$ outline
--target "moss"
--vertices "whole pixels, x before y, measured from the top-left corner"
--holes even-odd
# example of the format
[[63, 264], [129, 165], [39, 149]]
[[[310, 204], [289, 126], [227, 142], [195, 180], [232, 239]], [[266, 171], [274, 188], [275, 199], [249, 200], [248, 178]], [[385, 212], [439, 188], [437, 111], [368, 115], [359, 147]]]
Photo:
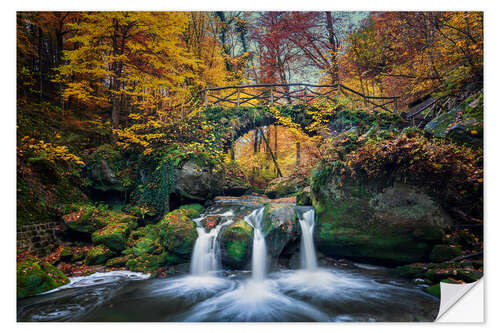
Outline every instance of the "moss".
[[126, 241], [128, 233], [128, 225], [124, 223], [113, 223], [115, 224], [110, 224], [103, 228], [93, 233], [91, 237], [93, 243], [98, 245], [102, 244], [115, 251], [120, 251], [126, 248]]
[[468, 268], [470, 269], [461, 269], [457, 270], [457, 277], [461, 280], [466, 281], [464, 282], [470, 283], [474, 282], [480, 279], [483, 275], [482, 271], [472, 269]]
[[429, 256], [430, 259], [434, 262], [442, 262], [450, 260], [457, 257], [461, 255], [462, 251], [461, 251], [460, 247], [453, 246], [447, 245], [443, 245], [439, 244], [439, 245], [434, 246]]
[[235, 268], [243, 268], [247, 262], [251, 251], [251, 242], [253, 234], [253, 228], [244, 221], [240, 220], [224, 229], [221, 239], [222, 240], [221, 247], [223, 263]]
[[110, 249], [103, 245], [99, 245], [90, 249], [87, 253], [85, 260], [85, 264], [88, 265], [99, 265], [104, 263], [110, 258], [113, 256], [113, 252]]
[[299, 206], [308, 206], [312, 205], [312, 203], [310, 191], [310, 187], [308, 187], [306, 188], [301, 190], [296, 196], [296, 204]]
[[440, 293], [440, 285], [439, 283], [428, 287], [425, 289], [424, 290], [430, 294], [436, 297], [440, 298], [441, 294]]
[[423, 277], [428, 268], [428, 265], [419, 263], [414, 263], [416, 264], [412, 264], [400, 266], [393, 269], [392, 272], [396, 275], [401, 277], [410, 278]]
[[98, 209], [95, 206], [86, 204], [79, 206], [77, 210], [63, 216], [63, 220], [70, 229], [79, 232], [87, 233], [91, 233], [105, 226], [106, 224], [104, 221], [96, 219], [95, 217], [98, 213]]
[[313, 205], [316, 209], [317, 223], [315, 234], [319, 250], [330, 256], [339, 256], [376, 262], [405, 263], [426, 261], [434, 245], [442, 239], [444, 228], [450, 223], [450, 219], [433, 199], [413, 186], [398, 184], [385, 184], [384, 179], [367, 180], [361, 181], [345, 176], [339, 176], [345, 167], [341, 162], [318, 167], [311, 173], [311, 194]]
[[147, 223], [152, 219], [154, 218], [157, 213], [155, 209], [152, 207], [144, 204], [142, 205], [128, 205], [121, 209], [128, 214], [136, 217]]
[[128, 258], [127, 256], [124, 256], [120, 257], [112, 258], [106, 261], [105, 266], [110, 267], [115, 267], [115, 268], [119, 267], [123, 267], [126, 265]]
[[86, 164], [89, 171], [88, 178], [89, 181], [87, 185], [99, 191], [113, 191], [124, 192], [131, 188], [134, 184], [133, 182], [132, 169], [127, 166], [127, 161], [120, 151], [118, 147], [108, 144], [99, 146], [94, 153], [88, 157]]
[[65, 259], [70, 258], [73, 256], [73, 252], [71, 247], [69, 246], [64, 246], [60, 253], [59, 254], [61, 259]]
[[22, 298], [42, 293], [53, 289], [63, 285], [69, 283], [69, 279], [59, 270], [50, 264], [42, 262], [38, 258], [29, 256], [27, 259], [17, 262], [17, 298]]
[[167, 250], [172, 253], [185, 257], [189, 257], [192, 251], [197, 235], [196, 226], [193, 220], [186, 215], [186, 211], [181, 209], [182, 210], [175, 210], [165, 215], [161, 221], [157, 224], [160, 236], [160, 244]]
[[186, 211], [186, 215], [191, 218], [195, 218], [199, 217], [204, 210], [204, 208], [202, 205], [198, 204], [190, 204], [186, 205], [183, 205], [178, 208], [179, 209], [187, 210]]
[[376, 261], [413, 262], [425, 260], [430, 252], [432, 244], [416, 240], [412, 233], [402, 232], [393, 228], [382, 227], [375, 224], [370, 224], [370, 213], [360, 201], [351, 201], [349, 202], [337, 202], [335, 206], [327, 204], [317, 205], [317, 212], [318, 226], [316, 230], [318, 238], [318, 248], [327, 255], [369, 259]]
[[120, 223], [127, 224], [129, 229], [135, 229], [137, 226], [137, 217], [117, 211], [110, 210], [103, 206], [97, 207], [88, 203], [83, 205], [71, 205], [68, 209], [72, 211], [72, 212], [63, 216], [63, 219], [67, 226], [72, 230], [85, 233], [92, 233], [108, 225]]
[[135, 256], [142, 256], [148, 254], [152, 254], [157, 251], [160, 247], [158, 241], [156, 240], [145, 237], [140, 239], [133, 245], [132, 252]]
[[127, 259], [126, 263], [126, 267], [131, 270], [150, 273], [162, 267], [166, 263], [168, 258], [166, 253], [162, 253], [158, 255], [149, 255], [139, 256]]
[[73, 247], [72, 250], [72, 254], [71, 261], [75, 262], [78, 261], [79, 261], [85, 258], [87, 252], [86, 248], [78, 247]]

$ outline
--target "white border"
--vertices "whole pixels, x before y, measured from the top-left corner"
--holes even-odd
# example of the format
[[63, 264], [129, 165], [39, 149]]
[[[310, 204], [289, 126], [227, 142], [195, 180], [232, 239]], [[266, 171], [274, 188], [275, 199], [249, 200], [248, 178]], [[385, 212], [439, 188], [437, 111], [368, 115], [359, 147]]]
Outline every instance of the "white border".
[[[66, 0], [50, 1], [14, 1], [4, 0], [1, 5], [2, 47], [0, 66], [3, 72], [1, 90], [2, 94], [0, 130], [1, 136], [1, 186], [2, 219], [0, 223], [3, 238], [1, 255], [3, 271], [2, 278], [2, 306], [0, 310], [4, 330], [66, 332], [82, 332], [118, 329], [122, 332], [134, 332], [141, 330], [165, 332], [172, 330], [193, 330], [221, 332], [255, 332], [255, 330], [285, 330], [289, 332], [302, 332], [309, 330], [331, 332], [335, 330], [359, 330], [367, 328], [376, 332], [388, 332], [415, 331], [420, 333], [424, 330], [452, 330], [456, 332], [468, 332], [491, 328], [498, 325], [499, 319], [495, 296], [500, 294], [498, 286], [498, 266], [493, 264], [498, 260], [499, 217], [495, 208], [498, 194], [500, 171], [496, 149], [500, 141], [500, 108], [497, 91], [500, 84], [498, 41], [500, 19], [495, 1], [465, 0], [446, 1], [425, 0], [403, 2], [402, 0], [370, 1], [353, 0], [345, 1], [322, 1], [312, 0], [297, 2], [285, 1], [254, 0], [250, 2], [236, 1], [155, 1], [149, 0], [133, 1], [127, 0], [115, 1], [89, 0], [70, 3]], [[139, 324], [132, 323], [122, 324], [15, 324], [15, 208], [15, 58], [15, 10], [89, 10], [97, 10], [313, 10], [485, 10], [485, 164], [486, 168], [485, 177], [485, 274], [487, 286], [486, 325], [440, 324], [329, 324], [324, 323], [314, 324]], [[489, 261], [491, 253], [494, 259]]]

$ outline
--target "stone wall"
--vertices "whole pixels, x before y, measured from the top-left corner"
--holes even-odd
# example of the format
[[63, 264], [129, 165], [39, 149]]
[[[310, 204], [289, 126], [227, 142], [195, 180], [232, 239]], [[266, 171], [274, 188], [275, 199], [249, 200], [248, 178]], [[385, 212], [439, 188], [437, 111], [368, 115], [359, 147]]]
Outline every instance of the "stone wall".
[[46, 222], [44, 223], [34, 224], [21, 226], [17, 228], [17, 249], [23, 251], [28, 251], [37, 256], [42, 256], [46, 255], [47, 248], [49, 244], [56, 244], [59, 242], [55, 233], [59, 226], [59, 222]]

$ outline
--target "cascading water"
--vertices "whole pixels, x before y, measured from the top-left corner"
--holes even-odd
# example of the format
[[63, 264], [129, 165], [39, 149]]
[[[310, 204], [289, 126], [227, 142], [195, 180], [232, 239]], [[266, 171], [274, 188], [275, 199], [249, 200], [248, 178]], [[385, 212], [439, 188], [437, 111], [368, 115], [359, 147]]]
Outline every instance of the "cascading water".
[[252, 278], [257, 281], [262, 281], [265, 279], [266, 269], [266, 249], [265, 238], [261, 230], [262, 226], [262, 222], [264, 214], [264, 207], [255, 210], [249, 215], [245, 217], [245, 221], [249, 224], [254, 228], [253, 246], [252, 259]]
[[314, 244], [313, 238], [313, 234], [315, 222], [315, 213], [314, 209], [310, 209], [302, 214], [299, 220], [302, 232], [301, 247], [301, 258], [302, 268], [308, 270], [313, 270], [317, 269], [317, 261]]
[[[190, 267], [190, 271], [192, 275], [201, 276], [212, 275], [216, 273], [220, 267], [218, 235], [220, 231], [223, 227], [233, 223], [232, 219], [218, 225], [207, 232], [201, 223], [201, 221], [205, 216], [194, 220], [197, 225], [197, 231], [198, 235], [194, 247]], [[230, 211], [218, 216], [232, 216], [232, 212]]]

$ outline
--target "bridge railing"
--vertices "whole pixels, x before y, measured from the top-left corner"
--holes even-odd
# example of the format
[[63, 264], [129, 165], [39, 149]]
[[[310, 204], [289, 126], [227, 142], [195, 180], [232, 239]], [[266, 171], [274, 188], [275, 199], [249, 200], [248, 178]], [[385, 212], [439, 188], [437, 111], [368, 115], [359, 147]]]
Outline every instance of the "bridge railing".
[[342, 84], [324, 85], [318, 85], [303, 83], [292, 83], [288, 84], [260, 84], [227, 86], [203, 89], [202, 91], [205, 106], [213, 105], [230, 106], [245, 106], [299, 104], [311, 104], [315, 99], [322, 98], [331, 101], [335, 101], [339, 95], [348, 96], [352, 99], [361, 103], [372, 106], [375, 109], [381, 109], [395, 113], [397, 110], [397, 101], [398, 97], [394, 96], [390, 97], [372, 96], [365, 95]]

